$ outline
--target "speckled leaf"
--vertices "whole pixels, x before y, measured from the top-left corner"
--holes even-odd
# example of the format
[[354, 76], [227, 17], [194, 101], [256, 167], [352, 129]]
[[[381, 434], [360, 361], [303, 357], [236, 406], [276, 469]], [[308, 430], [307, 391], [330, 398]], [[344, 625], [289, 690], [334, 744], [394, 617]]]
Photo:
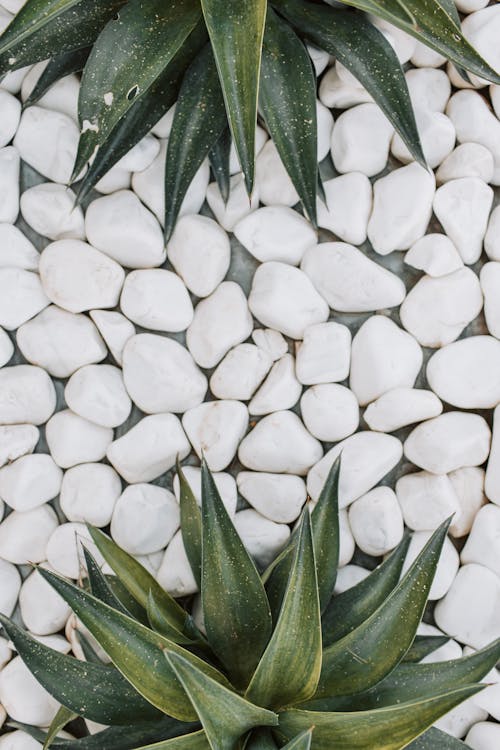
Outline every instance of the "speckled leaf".
[[91, 592], [94, 596], [110, 606], [128, 616], [132, 616], [130, 612], [125, 608], [113, 592], [95, 559], [87, 548], [83, 545], [85, 561], [87, 569]]
[[246, 743], [244, 746], [244, 750], [278, 750], [278, 747], [269, 729], [257, 729], [252, 731], [248, 738]]
[[64, 77], [82, 70], [90, 53], [90, 47], [86, 47], [78, 50], [68, 52], [57, 56], [50, 60], [23, 105], [25, 108], [37, 103], [50, 89], [55, 83]]
[[433, 636], [417, 635], [412, 645], [405, 655], [403, 661], [406, 662], [420, 662], [422, 659], [431, 654], [450, 640], [448, 636]]
[[407, 746], [406, 750], [471, 750], [470, 746], [450, 735], [436, 728], [432, 727]]
[[186, 479], [179, 461], [177, 461], [177, 472], [180, 488], [180, 494], [179, 498], [182, 536], [184, 547], [196, 582], [199, 588], [201, 584], [201, 557], [202, 539], [201, 512], [190, 486]]
[[222, 198], [225, 204], [227, 204], [230, 192], [230, 153], [232, 140], [229, 128], [227, 126], [209, 153], [210, 164]]
[[47, 736], [43, 745], [43, 750], [47, 750], [53, 746], [53, 742], [61, 730], [71, 721], [78, 717], [79, 715], [62, 705], [57, 712], [48, 729]]
[[210, 37], [225, 101], [228, 118], [240, 163], [242, 168], [248, 193], [252, 193], [254, 178], [255, 135], [262, 47], [267, 5], [267, 0], [201, 0], [203, 12]]
[[202, 730], [197, 732], [161, 742], [152, 745], [142, 746], [136, 750], [210, 750], [210, 745], [207, 739], [205, 732]]

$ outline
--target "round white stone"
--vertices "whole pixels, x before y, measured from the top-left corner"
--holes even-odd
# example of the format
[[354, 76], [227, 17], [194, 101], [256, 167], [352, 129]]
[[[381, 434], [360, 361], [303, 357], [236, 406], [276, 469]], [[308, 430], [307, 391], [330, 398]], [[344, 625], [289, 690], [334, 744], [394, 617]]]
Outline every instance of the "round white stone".
[[481, 288], [484, 295], [484, 311], [486, 323], [489, 333], [500, 339], [500, 297], [498, 293], [500, 288], [500, 263], [496, 262], [489, 262], [484, 265], [481, 270], [480, 275]]
[[240, 344], [229, 351], [217, 367], [210, 379], [210, 389], [215, 396], [220, 399], [249, 400], [269, 371], [272, 365], [271, 356], [264, 350], [253, 344]]
[[16, 268], [0, 268], [0, 325], [9, 331], [17, 328], [36, 315], [50, 304], [43, 288], [38, 274], [27, 270]]
[[0, 222], [15, 223], [17, 219], [19, 211], [19, 189], [20, 161], [19, 154], [15, 147], [9, 146], [0, 149]]
[[76, 414], [88, 420], [104, 427], [115, 427], [123, 423], [129, 416], [131, 409], [131, 402], [124, 385], [121, 371], [113, 365], [88, 365], [81, 368], [73, 374], [66, 385], [64, 394], [66, 403]]
[[[500, 33], [500, 8], [495, 5], [485, 8], [469, 14], [464, 20], [462, 24], [462, 29], [463, 33], [466, 38], [488, 64], [497, 72], [500, 68], [500, 52], [497, 44]], [[486, 85], [488, 81], [471, 73], [471, 82], [476, 85]]]
[[422, 68], [439, 68], [446, 62], [446, 58], [442, 55], [427, 47], [424, 43], [417, 41], [414, 52], [411, 58], [411, 62], [416, 66]]
[[465, 263], [470, 264], [476, 262], [481, 254], [483, 241], [487, 228], [488, 220], [493, 200], [493, 190], [479, 178], [473, 177], [468, 177], [449, 181], [436, 190], [433, 207], [434, 212], [441, 223], [446, 233], [453, 242]]
[[161, 145], [159, 141], [151, 134], [147, 134], [124, 155], [117, 164], [122, 169], [132, 172], [140, 172], [148, 168], [152, 163], [159, 153]]
[[0, 497], [13, 509], [19, 511], [27, 511], [41, 505], [57, 496], [61, 487], [62, 477], [62, 471], [48, 454], [33, 454], [20, 457], [15, 461], [0, 469]]
[[46, 580], [35, 570], [24, 582], [20, 590], [19, 601], [21, 616], [25, 627], [33, 634], [42, 636], [54, 634], [63, 629], [71, 612], [71, 608]]
[[448, 104], [446, 112], [455, 126], [459, 143], [473, 142], [481, 144], [491, 152], [494, 160], [494, 173], [490, 182], [494, 185], [500, 185], [500, 123], [480, 94], [474, 91], [458, 91], [451, 98]]
[[39, 262], [39, 254], [34, 246], [16, 226], [9, 224], [0, 224], [0, 267], [5, 267], [22, 268], [26, 270], [37, 271]]
[[247, 551], [261, 568], [266, 568], [285, 546], [290, 536], [290, 528], [285, 524], [277, 523], [265, 517], [252, 508], [237, 512], [234, 518], [234, 525]]
[[3, 615], [10, 617], [15, 608], [21, 586], [21, 577], [19, 572], [13, 564], [3, 559], [0, 559], [0, 581], [1, 585], [0, 592], [0, 611]]
[[197, 585], [193, 575], [185, 550], [180, 529], [174, 536], [167, 548], [156, 576], [159, 584], [174, 597], [180, 597], [192, 595], [198, 591]]
[[38, 442], [40, 435], [39, 429], [33, 425], [29, 424], [20, 424], [18, 425], [4, 425], [0, 426], [0, 466], [10, 463], [22, 456], [27, 454], [31, 454]]
[[351, 350], [351, 334], [348, 327], [330, 320], [329, 322], [316, 324], [305, 329], [302, 343], [297, 343], [296, 366], [296, 372], [298, 380], [305, 385], [313, 385], [321, 383], [330, 383], [344, 380], [349, 373]]
[[486, 473], [485, 484], [485, 491], [488, 499], [500, 506], [500, 410], [497, 406], [493, 413], [493, 434], [489, 459]]
[[432, 418], [441, 414], [443, 407], [438, 397], [430, 391], [405, 387], [399, 387], [386, 392], [377, 399], [369, 404], [363, 415], [365, 421], [371, 429], [383, 432], [392, 432], [410, 424]]
[[265, 206], [251, 213], [236, 224], [234, 231], [235, 236], [245, 249], [261, 262], [276, 261], [294, 265], [298, 265], [306, 249], [317, 242], [316, 233], [309, 222], [297, 212], [286, 206]]
[[307, 494], [305, 483], [303, 479], [292, 475], [242, 471], [237, 476], [238, 491], [254, 509], [267, 518], [278, 523], [291, 523], [297, 519], [306, 500]]
[[[59, 708], [59, 704], [40, 684], [18, 655], [0, 672], [0, 700], [12, 720], [40, 727], [47, 727], [55, 716]], [[25, 743], [21, 744], [16, 741], [14, 748], [18, 750], [26, 750], [33, 748], [32, 744]]]
[[404, 258], [404, 262], [413, 267], [423, 271], [431, 277], [438, 277], [446, 275], [463, 268], [463, 262], [457, 250], [451, 241], [446, 235], [437, 233], [432, 233], [426, 235], [416, 242], [407, 252]]
[[[37, 100], [36, 105], [48, 110], [53, 110], [66, 114], [78, 123], [78, 101], [80, 85], [79, 77], [73, 74], [65, 76], [52, 84], [45, 94]], [[28, 98], [32, 93], [42, 74], [46, 69], [48, 61], [43, 61], [34, 65], [30, 69], [22, 81], [21, 92], [21, 98], [25, 105]], [[11, 4], [15, 3], [19, 6], [25, 4], [20, 0], [7, 0]]]
[[60, 506], [67, 519], [72, 522], [87, 523], [99, 527], [104, 527], [110, 522], [115, 504], [122, 491], [120, 478], [112, 467], [104, 464], [96, 463], [88, 463], [75, 466], [66, 471], [63, 478], [60, 493]]
[[448, 518], [453, 515], [458, 518], [460, 514], [460, 505], [452, 483], [448, 476], [432, 474], [426, 471], [411, 473], [399, 478], [396, 484], [396, 492], [405, 522], [409, 528], [418, 531], [434, 530]]
[[8, 335], [4, 330], [0, 328], [0, 367], [2, 367], [8, 363], [14, 353], [14, 346], [11, 340]]
[[377, 105], [370, 103], [364, 103], [347, 110], [338, 117], [333, 128], [331, 142], [331, 154], [336, 170], [341, 173], [354, 172], [360, 172], [370, 177], [375, 175], [384, 169], [388, 157], [390, 143], [394, 130], [390, 123]]
[[[434, 579], [431, 586], [428, 598], [431, 601], [439, 600], [443, 598], [449, 590], [457, 574], [459, 567], [459, 556], [454, 546], [450, 540], [446, 538], [440, 555]], [[403, 567], [402, 574], [403, 576], [427, 543], [432, 535], [433, 531], [417, 531], [412, 534], [410, 543]]]
[[347, 387], [333, 383], [326, 383], [313, 386], [305, 391], [300, 403], [302, 418], [309, 432], [320, 441], [329, 442], [336, 442], [344, 439], [356, 431], [359, 424], [359, 406], [355, 396]]
[[498, 539], [500, 536], [500, 507], [490, 503], [480, 509], [475, 518], [469, 535], [461, 553], [461, 564], [476, 563], [483, 565], [495, 573], [500, 576], [500, 558], [498, 552]]
[[349, 524], [356, 543], [361, 550], [367, 554], [378, 557], [384, 555], [396, 547], [403, 537], [404, 527], [402, 514], [394, 491], [387, 487], [377, 487], [354, 502], [349, 508]]
[[193, 317], [193, 308], [189, 294], [181, 279], [171, 271], [160, 269], [134, 270], [126, 276], [120, 300], [120, 306], [125, 316], [141, 327], [157, 331], [172, 332], [184, 331], [191, 324]]
[[370, 574], [369, 570], [353, 564], [346, 564], [343, 568], [339, 568], [335, 585], [334, 593], [337, 595], [353, 587], [362, 581]]
[[115, 165], [96, 183], [95, 187], [96, 191], [104, 195], [108, 195], [121, 190], [128, 190], [131, 186], [131, 173]]
[[0, 90], [0, 148], [8, 145], [16, 133], [19, 123], [21, 115], [21, 104], [17, 98], [5, 90]]
[[291, 354], [286, 354], [274, 363], [270, 372], [263, 384], [255, 394], [249, 404], [249, 414], [254, 415], [261, 415], [291, 408], [297, 403], [302, 391], [302, 386], [296, 378], [295, 369], [295, 360]]
[[11, 425], [27, 423], [38, 425], [45, 423], [54, 412], [56, 405], [56, 394], [54, 386], [50, 378], [45, 371], [40, 368], [29, 365], [17, 365], [0, 369], [0, 422], [4, 425]]
[[481, 721], [471, 727], [465, 738], [466, 744], [473, 750], [496, 750], [500, 741], [500, 725], [491, 722]]
[[57, 516], [50, 505], [46, 504], [22, 513], [14, 511], [0, 524], [0, 557], [9, 562], [19, 565], [24, 565], [41, 562], [46, 559], [46, 549], [48, 540], [58, 524]]
[[347, 509], [341, 509], [339, 512], [339, 568], [340, 568], [348, 564], [351, 560], [354, 554], [355, 548], [355, 543], [350, 526]]
[[[224, 472], [213, 472], [212, 475], [219, 493], [229, 515], [233, 517], [236, 511], [237, 501], [237, 491], [236, 482], [231, 474]], [[201, 482], [201, 469], [193, 466], [185, 466], [181, 468], [184, 476], [193, 493], [198, 504], [201, 508], [202, 497]], [[180, 484], [178, 475], [176, 474], [173, 480], [173, 490], [178, 502], [180, 497]]]
[[100, 566], [105, 562], [91, 539], [90, 533], [85, 524], [72, 522], [62, 524], [53, 532], [47, 544], [47, 560], [56, 573], [68, 578], [77, 579], [86, 574], [86, 569], [83, 548], [86, 547]]
[[[372, 208], [372, 188], [369, 179], [360, 172], [351, 172], [327, 181], [323, 183], [326, 199], [326, 207], [322, 200], [317, 200], [318, 225], [331, 231], [340, 239], [354, 245], [360, 245], [366, 240], [368, 222]], [[308, 246], [315, 244], [314, 239]]]
[[491, 260], [500, 260], [500, 206], [496, 206], [492, 211], [490, 217], [486, 234], [484, 240], [484, 248], [487, 255]]
[[268, 354], [274, 362], [279, 359], [288, 352], [288, 345], [285, 339], [281, 333], [272, 329], [254, 329], [252, 333], [252, 339], [257, 346]]
[[[433, 169], [439, 166], [446, 157], [451, 154], [455, 145], [456, 135], [454, 126], [450, 119], [443, 113], [416, 109], [416, 119], [424, 155], [428, 166]], [[415, 159], [399, 134], [395, 133], [391, 146], [391, 153], [400, 161], [406, 165]]]
[[240, 442], [248, 428], [248, 409], [242, 402], [231, 400], [221, 400], [203, 403], [185, 412], [182, 419], [182, 425], [194, 450], [200, 458], [204, 457], [210, 469], [217, 472], [225, 469], [233, 460]]
[[115, 506], [111, 523], [111, 534], [115, 542], [127, 552], [133, 555], [146, 555], [164, 549], [168, 544], [179, 527], [180, 523], [180, 514], [179, 505], [172, 493], [163, 488], [148, 484], [141, 483], [127, 487], [117, 501]]
[[[256, 184], [260, 201], [267, 206], [281, 205], [291, 207], [298, 203], [299, 197], [290, 177], [285, 168], [273, 141], [269, 140], [261, 150], [256, 160]], [[248, 213], [248, 197], [246, 197], [247, 208], [246, 213]], [[231, 184], [231, 191], [234, 189]]]
[[367, 102], [373, 102], [372, 98], [365, 88], [360, 85], [355, 86], [345, 83], [339, 75], [336, 66], [331, 66], [321, 79], [319, 87], [319, 96], [322, 103], [327, 107], [333, 109], [337, 108], [342, 109], [347, 108]]
[[257, 182], [253, 191], [251, 201], [247, 193], [242, 172], [231, 177], [230, 186], [230, 194], [227, 203], [222, 199], [217, 183], [211, 183], [208, 187], [206, 193], [206, 200], [218, 223], [228, 232], [232, 232], [238, 222], [252, 211], [257, 209], [259, 204], [259, 185]]
[[36, 106], [30, 106], [24, 110], [14, 141], [15, 145], [24, 161], [49, 180], [58, 183], [67, 184], [71, 176], [77, 152], [79, 136], [79, 130], [75, 122], [68, 115]]
[[451, 93], [451, 85], [449, 79], [444, 70], [436, 70], [432, 68], [425, 69], [411, 69], [406, 72], [405, 75], [413, 106], [417, 110], [431, 112], [444, 112]]
[[444, 183], [454, 179], [467, 178], [477, 178], [482, 179], [485, 183], [489, 183], [493, 176], [494, 172], [494, 161], [491, 152], [484, 146], [478, 143], [467, 142], [460, 145], [450, 154], [446, 157], [440, 165], [436, 175], [436, 179], [438, 184]]
[[106, 454], [107, 449], [113, 439], [113, 430], [93, 423], [74, 413], [69, 409], [58, 412], [46, 423], [46, 439], [51, 454], [56, 463], [63, 468], [69, 468], [77, 464], [100, 461]]
[[104, 310], [91, 310], [90, 316], [94, 322], [99, 332], [106, 343], [112, 356], [120, 366], [122, 363], [122, 356], [124, 347], [126, 343], [135, 333], [135, 328], [133, 324], [119, 312]]
[[487, 501], [485, 494], [485, 470], [477, 467], [465, 467], [449, 473], [449, 477], [458, 500], [460, 511], [453, 519], [450, 528], [449, 532], [451, 536], [458, 538], [462, 537], [469, 533], [476, 515], [479, 510]]
[[85, 240], [85, 229], [83, 213], [81, 208], [75, 205], [76, 196], [67, 186], [53, 183], [42, 183], [26, 190], [21, 196], [20, 205], [22, 215], [27, 224], [39, 234], [52, 240], [56, 240], [73, 238], [74, 239]]

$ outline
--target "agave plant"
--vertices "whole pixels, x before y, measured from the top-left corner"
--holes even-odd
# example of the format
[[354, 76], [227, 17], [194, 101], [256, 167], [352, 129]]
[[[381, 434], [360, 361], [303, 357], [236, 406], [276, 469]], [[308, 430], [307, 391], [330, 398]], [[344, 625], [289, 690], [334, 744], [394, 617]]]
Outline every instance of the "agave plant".
[[373, 15], [390, 22], [453, 61], [466, 77], [465, 69], [498, 84], [500, 77], [463, 38], [454, 0], [344, 0], [340, 3], [320, 0], [84, 0], [28, 0], [0, 38], [0, 75], [42, 60], [50, 61], [27, 103], [33, 103], [61, 76], [83, 70], [79, 103], [80, 141], [73, 176], [74, 180], [92, 162], [78, 190], [81, 200], [105, 173], [151, 129], [176, 100], [177, 104], [166, 156], [165, 193], [165, 233], [168, 240], [189, 184], [207, 154], [225, 200], [229, 191], [229, 149], [232, 135], [249, 194], [254, 184], [255, 130], [258, 116], [267, 127], [311, 221], [316, 222], [316, 197], [320, 184], [316, 154], [316, 79], [305, 42], [334, 55], [366, 88], [395, 127], [417, 161], [425, 163], [403, 70], [391, 45], [372, 22]]
[[[500, 641], [466, 658], [438, 663], [417, 663], [447, 639], [416, 636], [448, 527], [443, 523], [401, 580], [400, 575], [408, 547], [408, 538], [361, 583], [333, 598], [339, 551], [338, 500], [339, 463], [334, 464], [313, 512], [306, 508], [285, 549], [265, 572], [260, 574], [238, 536], [206, 465], [202, 470], [202, 501], [201, 512], [180, 470], [182, 535], [192, 570], [200, 588], [204, 625], [195, 623], [188, 602], [180, 603], [170, 597], [147, 571], [100, 530], [91, 528], [92, 539], [117, 576], [105, 576], [90, 553], [85, 551], [90, 591], [83, 589], [40, 567], [39, 573], [56, 589], [109, 657], [113, 665], [102, 664], [86, 640], [82, 641], [88, 661], [61, 654], [39, 643], [4, 616], [0, 618], [8, 637], [40, 683], [63, 705], [46, 735], [33, 727], [24, 727], [36, 737], [63, 750], [268, 750], [285, 747], [289, 750], [398, 750], [406, 746], [418, 750], [458, 750], [464, 744], [430, 726], [444, 714], [483, 687], [476, 683], [499, 661]], [[56, 738], [59, 729], [78, 715], [110, 726], [100, 733], [74, 741]]]

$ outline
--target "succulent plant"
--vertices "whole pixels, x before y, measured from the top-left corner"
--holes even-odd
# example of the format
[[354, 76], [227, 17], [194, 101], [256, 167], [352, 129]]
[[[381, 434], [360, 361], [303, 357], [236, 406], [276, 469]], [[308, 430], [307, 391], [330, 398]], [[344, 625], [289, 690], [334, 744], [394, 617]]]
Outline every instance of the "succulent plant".
[[[33, 727], [24, 727], [37, 738], [62, 750], [259, 750], [285, 747], [289, 750], [398, 750], [407, 746], [417, 750], [458, 750], [464, 744], [430, 726], [441, 716], [485, 686], [476, 684], [500, 659], [500, 640], [468, 657], [437, 663], [417, 663], [447, 638], [416, 636], [449, 524], [441, 525], [404, 576], [399, 579], [408, 547], [408, 538], [362, 582], [334, 597], [339, 551], [338, 499], [339, 461], [333, 465], [315, 509], [306, 508], [288, 543], [268, 569], [260, 574], [242, 543], [220, 497], [210, 471], [203, 465], [201, 511], [180, 469], [182, 532], [186, 553], [201, 593], [203, 624], [192, 616], [192, 601], [175, 601], [135, 559], [123, 551], [101, 529], [90, 529], [94, 543], [117, 576], [105, 576], [87, 549], [88, 591], [40, 567], [39, 572], [69, 604], [82, 624], [112, 661], [104, 665], [85, 636], [81, 636], [86, 661], [59, 653], [40, 643], [3, 615], [0, 619], [6, 633], [35, 677], [62, 705], [47, 735]], [[104, 731], [78, 740], [56, 738], [58, 731], [77, 715], [109, 726]]]
[[268, 0], [50, 0], [27, 0], [0, 38], [0, 75], [39, 61], [50, 60], [27, 103], [35, 103], [52, 84], [64, 75], [83, 70], [79, 102], [80, 140], [73, 176], [74, 180], [91, 163], [78, 189], [81, 200], [106, 172], [159, 121], [177, 100], [166, 156], [165, 193], [165, 233], [168, 240], [190, 182], [207, 155], [225, 200], [229, 193], [229, 152], [232, 135], [249, 194], [254, 184], [255, 129], [258, 117], [269, 131], [311, 221], [316, 221], [316, 195], [320, 188], [316, 151], [316, 78], [305, 41], [335, 56], [366, 88], [400, 134], [415, 159], [425, 163], [403, 70], [390, 43], [373, 22], [373, 16], [386, 20], [453, 61], [466, 77], [465, 69], [498, 85], [500, 78], [461, 35], [459, 15], [452, 0]]

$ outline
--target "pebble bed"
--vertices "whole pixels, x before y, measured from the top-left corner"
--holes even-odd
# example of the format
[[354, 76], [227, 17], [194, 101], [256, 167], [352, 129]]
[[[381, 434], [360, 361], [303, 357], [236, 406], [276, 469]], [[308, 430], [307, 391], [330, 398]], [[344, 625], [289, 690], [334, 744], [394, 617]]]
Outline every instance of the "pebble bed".
[[[27, 564], [40, 563], [75, 581], [84, 575], [81, 540], [91, 548], [85, 523], [109, 529], [116, 542], [143, 562], [175, 597], [197, 593], [179, 531], [178, 483], [173, 465], [178, 454], [195, 493], [200, 496], [199, 456], [204, 452], [238, 532], [259, 566], [266, 566], [285, 544], [309, 494], [315, 500], [334, 458], [342, 451], [340, 592], [357, 582], [401, 541], [405, 526], [413, 531], [406, 568], [444, 518], [454, 515], [431, 594], [432, 603], [420, 633], [447, 633], [451, 640], [427, 660], [458, 658], [500, 636], [500, 149], [500, 88], [473, 77], [468, 85], [444, 59], [382, 21], [380, 25], [405, 65], [430, 172], [417, 165], [369, 95], [341, 65], [314, 50], [318, 79], [319, 158], [325, 182], [326, 206], [318, 202], [320, 237], [295, 209], [298, 197], [265, 130], [258, 128], [257, 185], [250, 204], [233, 153], [231, 198], [226, 206], [203, 163], [184, 201], [181, 218], [166, 251], [161, 235], [164, 157], [173, 110], [101, 180], [84, 210], [74, 207], [74, 195], [67, 186], [78, 142], [76, 75], [59, 82], [36, 106], [20, 109], [44, 66], [9, 74], [0, 85], [0, 609], [45, 643], [80, 656], [74, 633], [78, 625], [66, 605]], [[58, 710], [55, 702], [36, 682], [6, 639], [0, 637], [0, 725], [8, 718], [45, 728]], [[492, 685], [437, 723], [476, 750], [500, 748], [500, 673], [494, 669], [485, 680]], [[465, 34], [495, 68], [500, 69], [500, 5], [478, 0], [459, 0]], [[20, 730], [0, 737], [0, 750], [34, 750], [42, 746]], [[0, 30], [23, 2], [1, 0]]]

